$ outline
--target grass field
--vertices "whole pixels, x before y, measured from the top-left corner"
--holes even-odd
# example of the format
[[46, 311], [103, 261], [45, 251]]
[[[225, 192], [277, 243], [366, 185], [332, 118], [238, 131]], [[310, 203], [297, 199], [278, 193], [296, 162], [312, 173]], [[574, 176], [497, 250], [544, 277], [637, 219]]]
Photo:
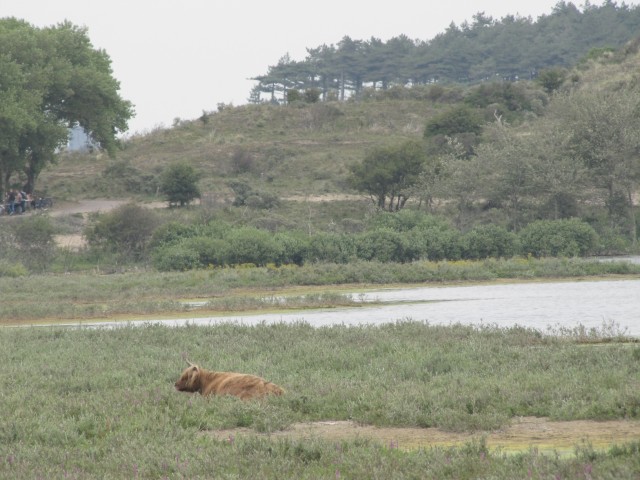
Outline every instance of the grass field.
[[[621, 337], [605, 343], [584, 344], [571, 335], [551, 337], [529, 329], [455, 326], [443, 327], [404, 321], [379, 327], [345, 327], [313, 328], [307, 324], [168, 328], [155, 326], [117, 328], [112, 330], [50, 327], [0, 329], [0, 478], [431, 478], [546, 478], [636, 478], [640, 469], [640, 439], [600, 450], [588, 444], [577, 445], [573, 456], [543, 455], [534, 449], [513, 453], [490, 450], [480, 438], [462, 446], [406, 450], [361, 438], [337, 440], [261, 436], [256, 434], [282, 431], [298, 422], [347, 421], [383, 427], [438, 427], [444, 431], [473, 434], [506, 427], [515, 417], [530, 416], [564, 420], [586, 419], [639, 421], [640, 415], [640, 346]], [[206, 368], [258, 374], [286, 388], [285, 396], [244, 403], [234, 398], [208, 398], [176, 392], [173, 385], [188, 358]], [[221, 439], [208, 433], [237, 426], [257, 433]]]

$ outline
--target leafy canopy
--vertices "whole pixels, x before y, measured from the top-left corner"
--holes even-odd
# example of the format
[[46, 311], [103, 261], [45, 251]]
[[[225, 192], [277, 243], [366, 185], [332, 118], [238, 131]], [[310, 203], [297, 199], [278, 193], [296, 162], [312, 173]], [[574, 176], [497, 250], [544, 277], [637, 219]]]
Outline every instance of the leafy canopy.
[[32, 191], [37, 177], [46, 164], [54, 160], [56, 148], [67, 144], [69, 126], [79, 125], [87, 132], [94, 142], [113, 156], [118, 146], [117, 134], [127, 130], [127, 123], [133, 112], [132, 104], [119, 96], [119, 83], [112, 75], [110, 58], [104, 50], [94, 49], [88, 37], [87, 30], [66, 22], [50, 27], [38, 28], [15, 18], [0, 19], [0, 126], [0, 172], [3, 184], [0, 188], [6, 189], [12, 175], [19, 174], [26, 179], [25, 190]]
[[378, 147], [369, 152], [361, 163], [352, 166], [350, 179], [352, 186], [361, 192], [365, 192], [375, 199], [378, 207], [383, 210], [396, 211], [402, 208], [409, 197], [411, 188], [417, 180], [419, 175], [422, 171], [425, 161], [425, 151], [422, 143], [414, 140], [410, 140], [400, 144]]

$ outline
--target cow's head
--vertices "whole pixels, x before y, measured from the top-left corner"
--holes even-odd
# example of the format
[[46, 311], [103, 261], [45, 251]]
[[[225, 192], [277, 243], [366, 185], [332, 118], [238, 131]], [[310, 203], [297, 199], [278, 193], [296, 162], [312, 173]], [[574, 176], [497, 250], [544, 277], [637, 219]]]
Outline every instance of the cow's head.
[[175, 384], [175, 388], [179, 391], [194, 392], [199, 391], [201, 387], [200, 374], [200, 367], [188, 361], [189, 367], [184, 370], [178, 380]]

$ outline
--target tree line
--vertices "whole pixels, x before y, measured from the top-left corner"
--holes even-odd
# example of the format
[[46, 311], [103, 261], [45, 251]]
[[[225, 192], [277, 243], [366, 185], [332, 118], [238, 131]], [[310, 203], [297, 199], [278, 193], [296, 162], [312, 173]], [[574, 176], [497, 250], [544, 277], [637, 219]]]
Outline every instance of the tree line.
[[453, 23], [442, 33], [429, 40], [414, 40], [402, 35], [384, 41], [373, 37], [368, 40], [357, 40], [346, 36], [336, 45], [323, 45], [307, 49], [307, 58], [296, 62], [287, 53], [264, 74], [254, 78], [257, 82], [250, 94], [249, 102], [257, 103], [264, 100], [287, 101], [288, 92], [306, 91], [311, 98], [334, 98], [342, 100], [350, 96], [359, 96], [365, 87], [386, 89], [394, 85], [417, 85], [438, 82], [474, 83], [498, 79], [514, 80], [536, 78], [544, 69], [572, 66], [595, 49], [617, 49], [638, 33], [640, 26], [640, 7], [606, 1], [600, 7], [587, 2], [580, 8], [570, 2], [559, 1], [550, 15], [544, 15], [535, 20], [530, 17], [508, 15], [499, 20], [480, 12], [473, 16], [472, 22], [465, 22], [460, 25]]
[[246, 265], [299, 265], [321, 263], [381, 262], [406, 263], [422, 260], [438, 261], [467, 259], [508, 258], [516, 255], [549, 256], [584, 256], [599, 251], [598, 235], [592, 227], [579, 219], [547, 220], [533, 222], [516, 234], [501, 226], [493, 225], [479, 225], [466, 232], [456, 229], [446, 219], [416, 210], [405, 210], [395, 213], [383, 212], [367, 218], [365, 230], [355, 233], [319, 232], [311, 234], [297, 230], [272, 232], [251, 226], [236, 225], [216, 219], [188, 224], [180, 222], [163, 222], [154, 212], [132, 203], [102, 215], [84, 233], [94, 254], [114, 255], [122, 261], [150, 261], [157, 270], [163, 271]]

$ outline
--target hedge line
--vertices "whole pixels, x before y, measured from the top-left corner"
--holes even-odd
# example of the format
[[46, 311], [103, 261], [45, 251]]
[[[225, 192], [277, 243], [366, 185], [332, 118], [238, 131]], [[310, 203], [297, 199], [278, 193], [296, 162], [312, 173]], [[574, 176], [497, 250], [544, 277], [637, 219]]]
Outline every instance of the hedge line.
[[577, 219], [533, 222], [517, 234], [495, 225], [479, 226], [465, 233], [460, 232], [435, 216], [382, 215], [372, 222], [367, 231], [356, 234], [320, 233], [311, 236], [298, 232], [273, 233], [251, 227], [233, 227], [216, 221], [206, 225], [185, 226], [177, 223], [166, 224], [155, 231], [148, 247], [154, 266], [161, 271], [180, 270], [216, 266], [251, 264], [261, 266], [269, 264], [303, 264], [313, 262], [346, 263], [361, 260], [368, 261], [405, 263], [420, 260], [444, 260], [502, 258], [520, 255], [540, 257], [551, 256], [584, 256], [596, 252], [599, 237], [591, 226]]

